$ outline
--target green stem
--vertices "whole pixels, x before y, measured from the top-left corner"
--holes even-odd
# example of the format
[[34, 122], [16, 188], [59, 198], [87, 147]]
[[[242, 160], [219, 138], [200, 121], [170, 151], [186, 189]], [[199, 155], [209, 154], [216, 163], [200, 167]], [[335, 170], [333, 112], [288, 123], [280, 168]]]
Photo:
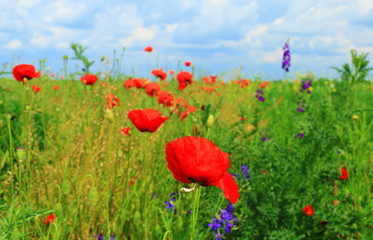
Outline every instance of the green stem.
[[196, 190], [194, 198], [193, 213], [192, 212], [193, 216], [192, 236], [192, 240], [197, 239], [196, 236], [196, 228], [198, 217], [199, 206], [200, 192], [201, 191], [199, 186], [197, 183], [196, 188]]
[[10, 159], [11, 175], [11, 188], [12, 204], [14, 204], [15, 200], [14, 188], [13, 177], [14, 166], [13, 165], [13, 153], [14, 151], [13, 146], [13, 142], [11, 130], [11, 123], [9, 118], [8, 122], [9, 136], [9, 155]]
[[[19, 200], [22, 214], [23, 226], [24, 234], [27, 235], [26, 226], [25, 216], [23, 202], [21, 191], [22, 191], [22, 159], [18, 159], [19, 165], [19, 196]], [[24, 239], [24, 238], [25, 237], [21, 238]]]
[[85, 175], [81, 183], [79, 191], [77, 204], [76, 211], [77, 212], [75, 216], [73, 226], [71, 230], [70, 234], [68, 238], [70, 240], [71, 238], [76, 224], [77, 216], [79, 213], [79, 209], [81, 193], [82, 187], [84, 182], [86, 178], [86, 177], [90, 177], [91, 178], [93, 183], [95, 182], [93, 176], [90, 174], [86, 174], [88, 175]]

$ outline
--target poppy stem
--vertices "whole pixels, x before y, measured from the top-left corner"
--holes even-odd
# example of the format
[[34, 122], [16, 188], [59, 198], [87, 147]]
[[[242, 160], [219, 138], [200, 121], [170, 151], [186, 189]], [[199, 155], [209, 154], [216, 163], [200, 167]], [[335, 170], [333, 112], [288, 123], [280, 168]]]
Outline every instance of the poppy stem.
[[198, 183], [195, 185], [196, 189], [196, 190], [194, 198], [193, 215], [193, 220], [192, 239], [194, 239], [192, 240], [197, 239], [196, 234], [196, 228], [198, 216], [199, 207], [200, 191], [201, 191]]

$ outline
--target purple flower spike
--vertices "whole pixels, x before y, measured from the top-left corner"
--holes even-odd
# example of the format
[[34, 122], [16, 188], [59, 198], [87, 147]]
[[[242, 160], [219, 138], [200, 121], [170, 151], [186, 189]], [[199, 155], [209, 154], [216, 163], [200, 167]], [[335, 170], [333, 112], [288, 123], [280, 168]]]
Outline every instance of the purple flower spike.
[[283, 48], [284, 52], [283, 54], [282, 69], [283, 69], [287, 72], [289, 72], [290, 64], [291, 57], [289, 47], [289, 39], [288, 39], [285, 44]]

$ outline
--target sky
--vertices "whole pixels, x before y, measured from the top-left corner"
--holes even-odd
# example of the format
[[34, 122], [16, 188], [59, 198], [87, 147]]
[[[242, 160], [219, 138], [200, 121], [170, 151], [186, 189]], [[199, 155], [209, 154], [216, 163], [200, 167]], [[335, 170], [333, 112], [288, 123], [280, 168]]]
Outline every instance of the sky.
[[[165, 0], [53, 0], [0, 0], [0, 63], [18, 64], [22, 63], [33, 64], [38, 68], [40, 59], [46, 59], [46, 66], [56, 73], [61, 73], [63, 66], [63, 55], [69, 55], [69, 71], [75, 71], [77, 64], [82, 65], [78, 60], [73, 60], [74, 54], [70, 47], [70, 43], [78, 43], [88, 48], [85, 53], [90, 60], [96, 60], [91, 70], [95, 71], [111, 69], [114, 49], [119, 54], [125, 46], [122, 71], [128, 74], [134, 69], [138, 77], [150, 77], [150, 70], [154, 68], [177, 69], [179, 62], [191, 61], [196, 67], [196, 72], [230, 77], [229, 73], [237, 72], [242, 66], [241, 75], [248, 78], [259, 76], [268, 80], [283, 78], [284, 72], [281, 68], [283, 52], [282, 48], [288, 38], [290, 41], [291, 64], [289, 76], [295, 76], [296, 71], [306, 73], [309, 69], [319, 77], [339, 76], [330, 66], [339, 66], [351, 60], [350, 49], [356, 49], [358, 53], [373, 51], [373, 0], [299, 0], [181, 0], [177, 1]], [[110, 64], [99, 66], [100, 59], [104, 55]], [[151, 45], [154, 49], [153, 53], [143, 52], [146, 45]], [[369, 53], [368, 60], [373, 61], [373, 53]], [[189, 70], [182, 64], [182, 69]]]

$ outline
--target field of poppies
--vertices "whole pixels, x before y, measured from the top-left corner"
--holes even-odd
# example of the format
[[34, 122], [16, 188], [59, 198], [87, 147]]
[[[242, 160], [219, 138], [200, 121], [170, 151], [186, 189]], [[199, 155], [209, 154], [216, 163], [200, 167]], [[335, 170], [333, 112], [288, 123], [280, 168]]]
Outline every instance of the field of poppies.
[[147, 79], [132, 75], [114, 74], [109, 72], [95, 74], [73, 73], [57, 76], [44, 67], [38, 72], [33, 65], [22, 64], [12, 67], [10, 74], [1, 79], [0, 94], [0, 239], [235, 239], [373, 239], [373, 204], [372, 200], [373, 170], [373, 86], [371, 81], [364, 80], [353, 83], [339, 79], [316, 78], [312, 73], [302, 74], [276, 81], [265, 81], [260, 78], [246, 80], [239, 71], [213, 76], [194, 73], [193, 63], [187, 62], [176, 70], [149, 69], [153, 77]]

